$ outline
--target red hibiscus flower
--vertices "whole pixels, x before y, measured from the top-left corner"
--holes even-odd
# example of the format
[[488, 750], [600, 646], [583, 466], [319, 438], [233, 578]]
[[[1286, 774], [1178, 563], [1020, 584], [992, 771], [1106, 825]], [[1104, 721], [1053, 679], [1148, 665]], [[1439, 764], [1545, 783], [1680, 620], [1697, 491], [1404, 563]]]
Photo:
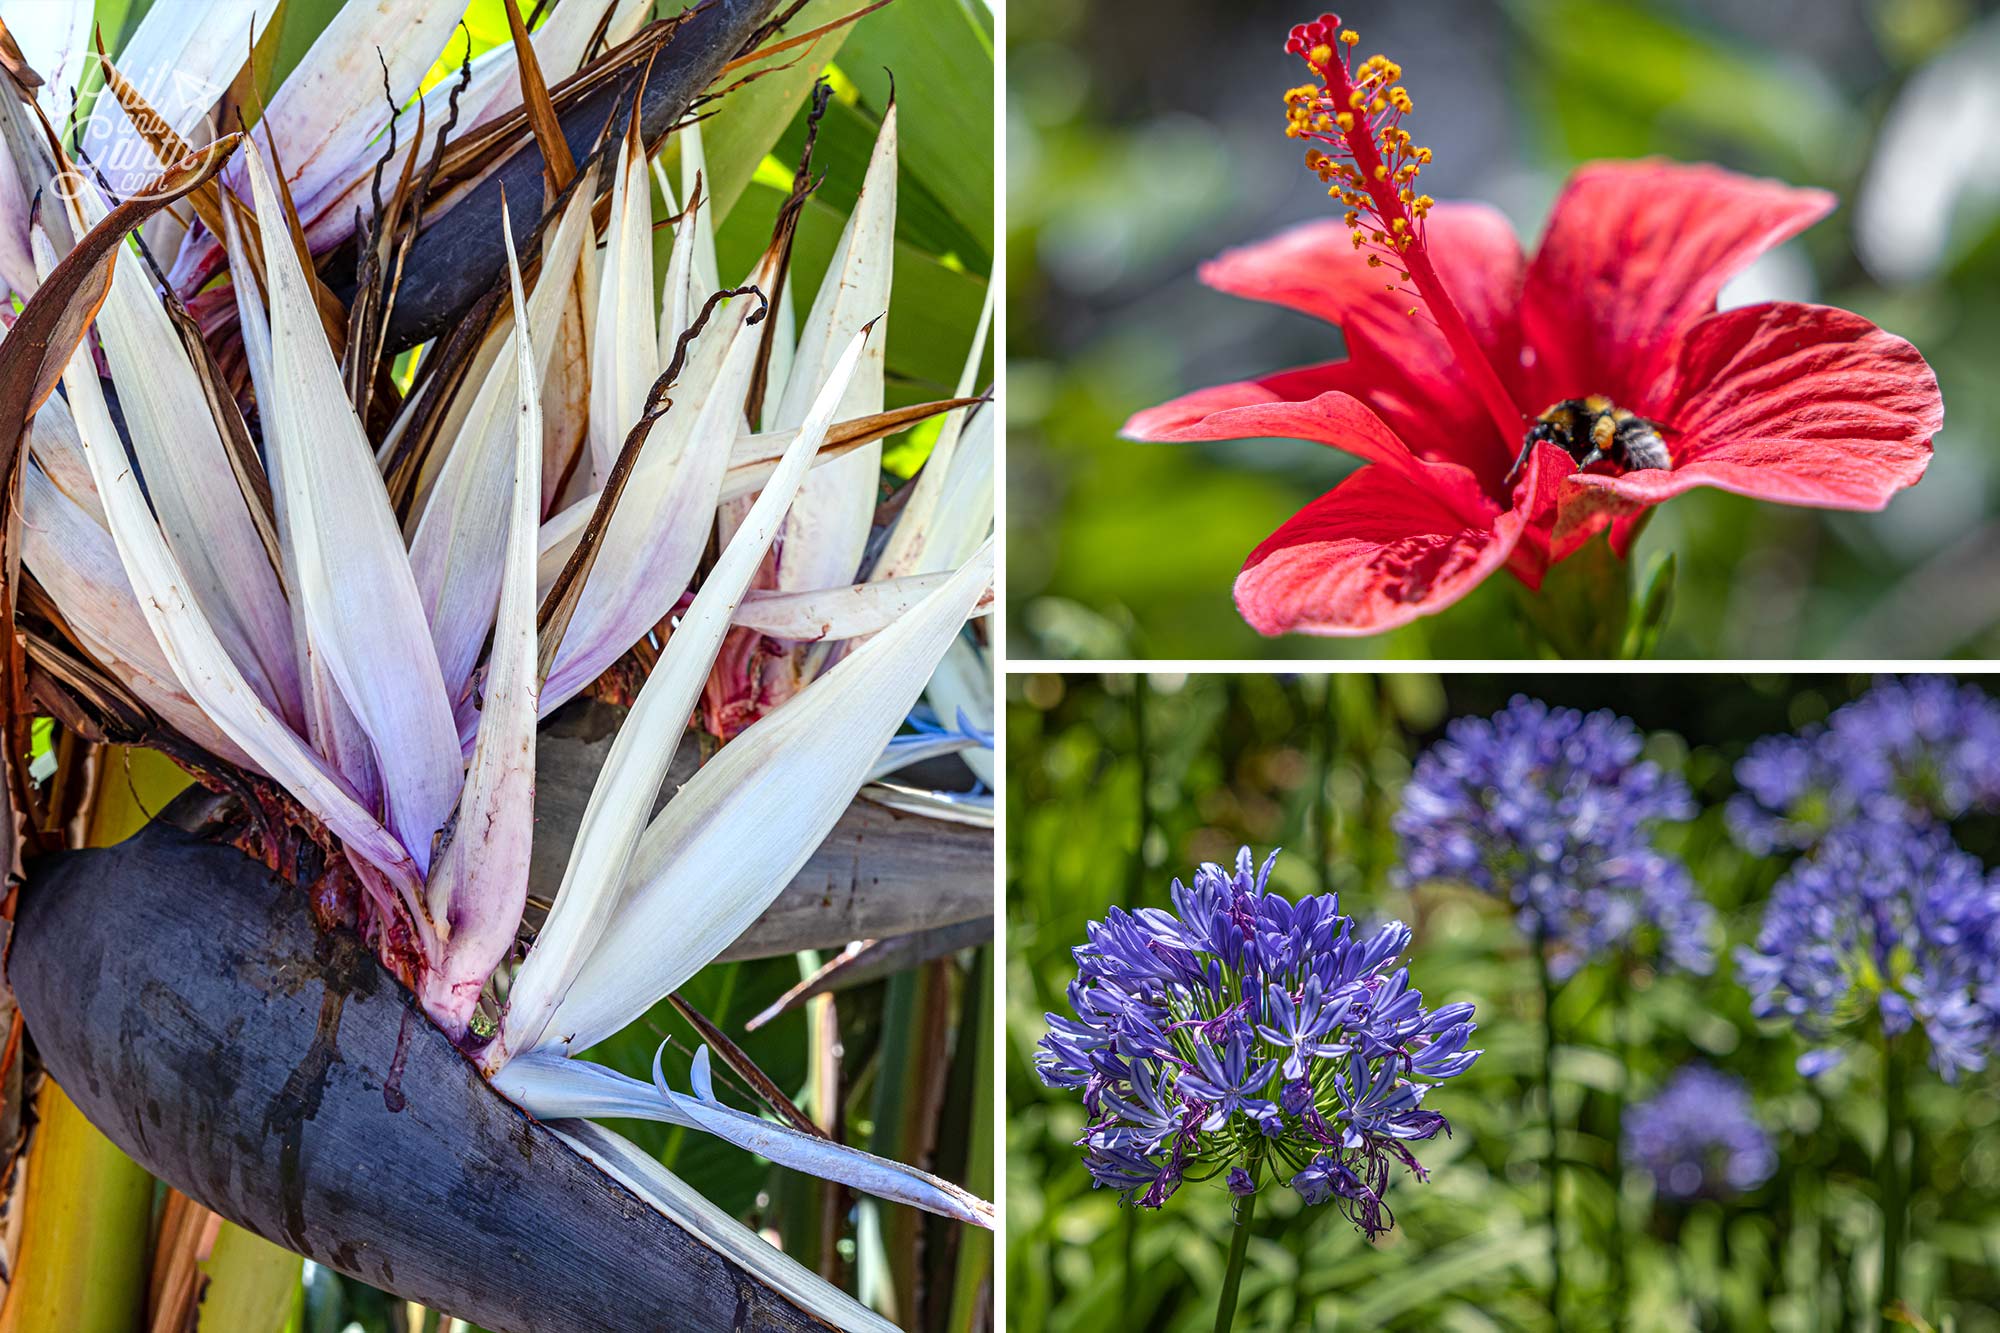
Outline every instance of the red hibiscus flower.
[[[1437, 204], [1414, 186], [1428, 155], [1400, 125], [1411, 104], [1397, 65], [1380, 56], [1352, 67], [1353, 36], [1332, 15], [1293, 30], [1290, 49], [1308, 59], [1316, 82], [1289, 92], [1290, 134], [1317, 144], [1307, 160], [1348, 209], [1345, 221], [1308, 224], [1204, 265], [1202, 280], [1225, 292], [1293, 307], [1340, 326], [1348, 358], [1197, 392], [1131, 417], [1123, 434], [1137, 440], [1186, 441], [1278, 436], [1317, 441], [1356, 455], [1368, 464], [1301, 510], [1252, 551], [1234, 585], [1239, 610], [1257, 631], [1353, 635], [1382, 632], [1448, 606], [1501, 566], [1537, 589], [1547, 568], [1607, 528], [1613, 551], [1625, 556], [1648, 507], [1699, 485], [1794, 505], [1874, 511], [1923, 475], [1943, 413], [1937, 380], [1915, 347], [1845, 310], [1783, 301], [1717, 312], [1718, 289], [1756, 257], [1825, 216], [1835, 202], [1828, 193], [1660, 160], [1597, 163], [1578, 170], [1560, 196], [1532, 260], [1498, 212], [1479, 204]], [[1618, 446], [1652, 440], [1665, 457]]]

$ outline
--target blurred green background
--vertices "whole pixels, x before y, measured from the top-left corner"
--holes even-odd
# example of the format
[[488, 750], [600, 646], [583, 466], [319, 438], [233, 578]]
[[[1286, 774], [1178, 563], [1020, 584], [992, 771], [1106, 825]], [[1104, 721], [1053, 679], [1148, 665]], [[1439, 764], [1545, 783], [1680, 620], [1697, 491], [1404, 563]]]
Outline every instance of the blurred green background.
[[[1755, 1023], [1729, 956], [1754, 936], [1780, 861], [1738, 851], [1721, 819], [1734, 762], [1754, 738], [1820, 719], [1866, 687], [1867, 679], [1710, 676], [1111, 676], [1035, 674], [1011, 676], [1008, 706], [1007, 1272], [1009, 1325], [1019, 1330], [1207, 1330], [1213, 1321], [1231, 1210], [1221, 1180], [1183, 1187], [1159, 1212], [1120, 1209], [1112, 1192], [1093, 1189], [1075, 1146], [1085, 1115], [1075, 1094], [1045, 1090], [1033, 1070], [1034, 1045], [1076, 971], [1070, 952], [1110, 904], [1166, 906], [1168, 882], [1247, 843], [1259, 855], [1284, 847], [1272, 885], [1289, 896], [1336, 890], [1348, 915], [1412, 923], [1411, 980], [1430, 1004], [1475, 1001], [1483, 1058], [1425, 1104], [1450, 1119], [1454, 1135], [1418, 1146], [1431, 1183], [1398, 1176], [1387, 1195], [1398, 1229], [1371, 1246], [1333, 1209], [1307, 1210], [1288, 1189], [1268, 1190], [1253, 1224], [1238, 1329], [1548, 1329], [1538, 980], [1524, 941], [1499, 900], [1445, 885], [1398, 892], [1388, 881], [1398, 853], [1389, 825], [1413, 761], [1453, 716], [1496, 712], [1516, 691], [1576, 708], [1614, 707], [1651, 734], [1649, 756], [1685, 775], [1705, 813], [1662, 834], [1661, 846], [1685, 858], [1728, 933], [1713, 977], [1637, 974], [1623, 1043], [1613, 1040], [1603, 965], [1587, 967], [1559, 991], [1557, 1076], [1568, 1328], [1608, 1328], [1609, 1126], [1615, 1089], [1643, 1099], [1685, 1062], [1703, 1060], [1745, 1079], [1782, 1160], [1770, 1183], [1729, 1203], [1654, 1200], [1648, 1177], [1626, 1176], [1633, 1329], [1813, 1330], [1866, 1327], [1880, 1238], [1872, 1162], [1884, 1131], [1879, 1062], [1864, 1046], [1815, 1086], [1795, 1073], [1798, 1040]], [[1950, 1087], [1926, 1070], [1910, 1092], [1918, 1143], [1908, 1272], [1917, 1310], [1937, 1329], [2000, 1330], [2000, 1072], [1990, 1069]], [[1953, 833], [1990, 866], [2000, 862], [2000, 820], [1964, 819]]]
[[[1795, 298], [1849, 307], [1918, 344], [1942, 381], [1948, 418], [1927, 478], [1879, 515], [1838, 515], [1698, 491], [1659, 508], [1634, 557], [1642, 572], [1666, 551], [1678, 554], [1679, 593], [1661, 657], [1990, 656], [2000, 648], [2000, 378], [2000, 18], [1980, 0], [1359, 0], [1340, 9], [1363, 43], [1398, 60], [1419, 107], [1414, 124], [1437, 156], [1424, 178], [1433, 195], [1493, 201], [1531, 244], [1565, 175], [1586, 158], [1660, 153], [1835, 190], [1841, 209], [1731, 285], [1724, 304]], [[1201, 259], [1327, 212], [1328, 202], [1282, 131], [1281, 92], [1301, 77], [1284, 36], [1320, 6], [1264, 0], [1014, 0], [1009, 13], [1009, 635], [1013, 657], [1510, 656], [1532, 651], [1514, 607], [1513, 578], [1496, 576], [1452, 610], [1378, 639], [1261, 639], [1236, 616], [1229, 586], [1251, 547], [1355, 466], [1344, 454], [1296, 440], [1141, 446], [1115, 436], [1128, 414], [1194, 388], [1338, 356], [1338, 334], [1304, 316], [1207, 291], [1193, 277]]]

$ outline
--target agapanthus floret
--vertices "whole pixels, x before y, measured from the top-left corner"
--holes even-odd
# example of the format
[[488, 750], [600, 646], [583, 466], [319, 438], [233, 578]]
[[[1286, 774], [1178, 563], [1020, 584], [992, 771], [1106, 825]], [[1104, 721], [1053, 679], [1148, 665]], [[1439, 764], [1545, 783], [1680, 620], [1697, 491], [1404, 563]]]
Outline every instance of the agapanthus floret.
[[1492, 718], [1456, 718], [1444, 738], [1419, 759], [1393, 824], [1401, 839], [1405, 882], [1453, 879], [1505, 898], [1514, 905], [1522, 931], [1544, 942], [1559, 977], [1606, 950], [1630, 945], [1640, 927], [1650, 927], [1667, 963], [1701, 973], [1712, 967], [1713, 911], [1696, 891], [1685, 864], [1654, 846], [1654, 825], [1693, 817], [1695, 805], [1682, 779], [1641, 756], [1645, 738], [1631, 722], [1608, 711], [1585, 713], [1518, 696]]
[[1074, 1017], [1050, 1013], [1036, 1062], [1046, 1085], [1079, 1091], [1090, 1119], [1079, 1142], [1095, 1184], [1117, 1190], [1127, 1203], [1156, 1208], [1186, 1180], [1223, 1179], [1234, 1194], [1253, 1193], [1266, 1164], [1311, 1204], [1337, 1198], [1355, 1224], [1372, 1236], [1394, 1225], [1383, 1198], [1394, 1162], [1425, 1175], [1406, 1144], [1450, 1130], [1443, 1116], [1421, 1104], [1431, 1087], [1468, 1069], [1482, 1052], [1466, 1048], [1475, 1026], [1469, 1002], [1427, 1009], [1398, 960], [1412, 940], [1408, 927], [1394, 922], [1362, 936], [1331, 894], [1292, 900], [1266, 887], [1276, 852], [1258, 868], [1245, 847], [1232, 870], [1204, 864], [1189, 884], [1172, 883], [1173, 910], [1111, 908], [1074, 952], [1080, 973], [1067, 992]]
[[1630, 1108], [1625, 1117], [1623, 1141], [1626, 1159], [1650, 1173], [1660, 1194], [1679, 1199], [1719, 1198], [1751, 1191], [1771, 1177], [1778, 1161], [1771, 1135], [1756, 1117], [1750, 1093], [1739, 1079], [1699, 1064], [1680, 1069], [1657, 1095]]
[[1798, 1064], [1809, 1076], [1826, 1071], [1845, 1055], [1840, 1033], [1874, 1018], [1891, 1039], [1921, 1025], [1928, 1039], [1930, 1064], [1946, 1079], [1983, 1067], [2000, 1033], [2000, 885], [1977, 859], [1958, 849], [1942, 826], [1862, 819], [1837, 828], [1784, 875], [1773, 889], [1755, 947], [1738, 951], [1739, 969], [1758, 1017], [1787, 1019], [1812, 1047]]
[[1938, 675], [1880, 679], [1866, 694], [1797, 734], [1767, 737], [1755, 743], [1735, 767], [1743, 791], [1729, 802], [1728, 815], [1733, 833], [1747, 849], [1759, 854], [1810, 847], [1830, 830], [1856, 818], [1923, 823], [1957, 818], [1971, 811], [2000, 811], [2000, 703], [1978, 686]]

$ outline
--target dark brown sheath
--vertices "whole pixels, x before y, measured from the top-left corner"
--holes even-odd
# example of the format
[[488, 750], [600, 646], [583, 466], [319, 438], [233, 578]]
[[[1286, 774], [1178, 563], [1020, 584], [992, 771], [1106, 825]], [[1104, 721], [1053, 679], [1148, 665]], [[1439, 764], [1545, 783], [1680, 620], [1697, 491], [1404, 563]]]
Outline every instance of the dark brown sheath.
[[302, 894], [238, 852], [157, 821], [118, 847], [60, 854], [34, 864], [21, 897], [9, 971], [21, 1011], [47, 1068], [95, 1125], [151, 1172], [241, 1226], [387, 1291], [502, 1333], [655, 1333], [660, 1330], [818, 1329], [822, 1324], [678, 1227], [492, 1091], [353, 936], [315, 931]]
[[[504, 255], [500, 217], [501, 199], [540, 199], [544, 158], [540, 147], [531, 138], [466, 196], [422, 233], [412, 245], [388, 330], [388, 347], [395, 352], [429, 339], [453, 325], [494, 282], [504, 283]], [[642, 136], [650, 143], [673, 127], [777, 7], [776, 0], [703, 0], [673, 34], [647, 73], [639, 116]], [[643, 72], [636, 70], [586, 98], [562, 116], [563, 135], [577, 163], [584, 162], [615, 110], [628, 105], [632, 88]], [[600, 192], [610, 191], [612, 172], [600, 177]], [[611, 135], [610, 150], [616, 152], [617, 135]]]

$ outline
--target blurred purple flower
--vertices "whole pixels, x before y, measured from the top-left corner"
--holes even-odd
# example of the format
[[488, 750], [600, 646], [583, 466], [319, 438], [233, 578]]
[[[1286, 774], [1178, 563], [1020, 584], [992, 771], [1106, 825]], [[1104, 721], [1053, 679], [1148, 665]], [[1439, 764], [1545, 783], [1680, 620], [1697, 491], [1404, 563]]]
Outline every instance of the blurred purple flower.
[[1772, 893], [1755, 947], [1738, 951], [1739, 969], [1759, 1018], [1786, 1018], [1814, 1048], [1798, 1061], [1801, 1072], [1812, 1077], [1834, 1066], [1844, 1052], [1834, 1040], [1836, 1032], [1875, 1015], [1892, 1038], [1920, 1024], [1929, 1039], [1931, 1065], [1948, 1081], [1965, 1069], [1980, 1070], [2000, 1033], [2000, 886], [1977, 859], [1959, 850], [1943, 827], [1862, 819], [1837, 827], [1779, 880]]
[[1468, 1069], [1481, 1052], [1464, 1048], [1474, 1030], [1472, 1006], [1463, 1002], [1427, 1011], [1397, 960], [1410, 943], [1410, 930], [1395, 922], [1361, 938], [1332, 895], [1311, 895], [1295, 903], [1265, 888], [1276, 853], [1258, 870], [1245, 848], [1232, 871], [1204, 864], [1188, 886], [1173, 882], [1173, 910], [1112, 908], [1074, 952], [1080, 973], [1068, 991], [1074, 1018], [1050, 1013], [1036, 1062], [1046, 1085], [1079, 1091], [1090, 1119], [1079, 1142], [1095, 1184], [1117, 1189], [1128, 1203], [1157, 1208], [1186, 1179], [1206, 1180], [1223, 1173], [1234, 1194], [1252, 1193], [1265, 1160], [1311, 1204], [1338, 1198], [1350, 1219], [1372, 1237], [1394, 1225], [1382, 1198], [1394, 1163], [1425, 1175], [1406, 1144], [1449, 1130], [1443, 1116], [1421, 1106], [1429, 1088]]
[[1404, 882], [1452, 879], [1509, 899], [1524, 933], [1547, 941], [1552, 969], [1561, 978], [1607, 949], [1627, 945], [1640, 927], [1654, 927], [1666, 962], [1693, 972], [1712, 968], [1713, 909], [1697, 894], [1685, 865], [1652, 845], [1654, 823], [1692, 818], [1695, 805], [1682, 779], [1639, 757], [1645, 740], [1634, 724], [1606, 710], [1587, 714], [1518, 696], [1492, 718], [1459, 718], [1418, 762], [1393, 825], [1402, 840]]
[[1756, 1121], [1749, 1092], [1739, 1079], [1696, 1064], [1679, 1070], [1656, 1096], [1627, 1110], [1624, 1129], [1625, 1158], [1651, 1173], [1661, 1194], [1675, 1198], [1718, 1197], [1750, 1191], [1771, 1177], [1778, 1161], [1770, 1134]]
[[1755, 854], [1810, 847], [1830, 831], [1855, 818], [1921, 823], [1953, 819], [1972, 811], [2000, 811], [2000, 704], [1979, 687], [1937, 675], [1881, 679], [1864, 695], [1796, 735], [1769, 736], [1755, 743], [1735, 768], [1742, 791], [1728, 803], [1728, 820], [1738, 842]]

